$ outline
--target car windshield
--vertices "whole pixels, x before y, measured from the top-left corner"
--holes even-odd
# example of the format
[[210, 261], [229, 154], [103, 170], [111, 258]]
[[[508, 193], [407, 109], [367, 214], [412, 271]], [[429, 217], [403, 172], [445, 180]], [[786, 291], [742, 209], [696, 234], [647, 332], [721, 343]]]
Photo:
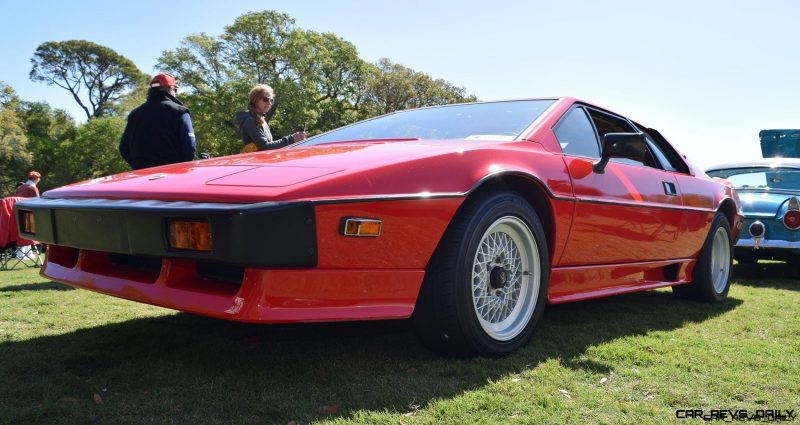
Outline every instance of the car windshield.
[[485, 103], [459, 104], [437, 107], [400, 111], [350, 125], [311, 138], [300, 144], [307, 146], [324, 143], [343, 142], [357, 140], [404, 139], [456, 139], [479, 140], [513, 140], [550, 106], [556, 101], [552, 99], [539, 99], [535, 100], [508, 101]]
[[708, 174], [713, 177], [720, 177], [725, 178], [732, 182], [738, 190], [787, 190], [800, 192], [800, 169], [792, 168], [783, 168], [757, 167], [755, 168], [745, 168], [727, 169], [710, 171]]

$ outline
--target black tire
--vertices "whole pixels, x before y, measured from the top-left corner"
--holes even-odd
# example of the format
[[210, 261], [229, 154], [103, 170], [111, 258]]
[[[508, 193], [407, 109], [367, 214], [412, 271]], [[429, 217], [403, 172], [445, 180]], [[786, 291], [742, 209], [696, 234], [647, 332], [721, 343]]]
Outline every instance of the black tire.
[[[520, 196], [507, 192], [482, 194], [467, 200], [450, 224], [427, 267], [426, 274], [412, 319], [415, 330], [425, 345], [441, 354], [457, 356], [503, 356], [515, 351], [529, 340], [545, 308], [549, 273], [549, 255], [543, 226], [534, 209]], [[507, 321], [508, 329], [502, 329]]]
[[732, 271], [733, 245], [731, 238], [731, 228], [728, 220], [723, 213], [719, 212], [715, 216], [708, 235], [698, 257], [692, 273], [692, 282], [688, 284], [673, 286], [673, 292], [677, 297], [709, 302], [720, 302], [725, 300], [729, 290]]

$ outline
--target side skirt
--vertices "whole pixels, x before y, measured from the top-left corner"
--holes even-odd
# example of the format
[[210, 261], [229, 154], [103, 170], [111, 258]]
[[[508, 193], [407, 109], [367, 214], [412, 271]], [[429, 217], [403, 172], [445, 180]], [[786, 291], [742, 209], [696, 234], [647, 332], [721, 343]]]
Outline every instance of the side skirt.
[[552, 269], [549, 286], [548, 301], [553, 304], [563, 303], [597, 298], [689, 283], [691, 279], [691, 273], [695, 263], [696, 259], [675, 259], [661, 261], [634, 263], [564, 267], [557, 267]]

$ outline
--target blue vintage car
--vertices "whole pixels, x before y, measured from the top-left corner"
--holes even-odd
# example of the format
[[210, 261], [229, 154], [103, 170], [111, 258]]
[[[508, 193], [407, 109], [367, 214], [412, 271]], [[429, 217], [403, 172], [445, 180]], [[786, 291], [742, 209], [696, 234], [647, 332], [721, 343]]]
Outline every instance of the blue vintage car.
[[740, 197], [745, 218], [745, 228], [736, 244], [734, 254], [737, 261], [741, 263], [753, 263], [760, 259], [768, 259], [789, 261], [800, 265], [800, 159], [780, 158], [768, 158], [748, 162], [718, 165], [707, 170], [708, 176], [726, 178], [735, 185]]

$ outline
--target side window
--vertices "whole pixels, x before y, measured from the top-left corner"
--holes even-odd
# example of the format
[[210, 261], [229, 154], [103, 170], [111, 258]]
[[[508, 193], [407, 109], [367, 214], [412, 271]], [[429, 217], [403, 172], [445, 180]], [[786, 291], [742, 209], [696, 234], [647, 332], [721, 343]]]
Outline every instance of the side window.
[[570, 110], [562, 120], [558, 123], [554, 129], [554, 133], [559, 142], [563, 152], [568, 155], [596, 158], [600, 158], [600, 150], [594, 129], [586, 114], [584, 108], [577, 107]]
[[639, 130], [647, 135], [648, 147], [663, 166], [665, 170], [688, 174], [691, 172], [680, 156], [663, 136], [656, 130], [647, 128], [635, 122], [635, 124]]
[[667, 157], [656, 144], [649, 135], [645, 135], [647, 142], [647, 148], [653, 155], [660, 164], [662, 168], [668, 171], [677, 171], [671, 164]]
[[[592, 109], [588, 109], [589, 113], [594, 123], [601, 141], [607, 133], [624, 133], [639, 132], [629, 122], [624, 119]], [[640, 166], [645, 166], [655, 168], [662, 168], [654, 158], [649, 148], [644, 161], [638, 161], [626, 158], [610, 158], [611, 162]]]

